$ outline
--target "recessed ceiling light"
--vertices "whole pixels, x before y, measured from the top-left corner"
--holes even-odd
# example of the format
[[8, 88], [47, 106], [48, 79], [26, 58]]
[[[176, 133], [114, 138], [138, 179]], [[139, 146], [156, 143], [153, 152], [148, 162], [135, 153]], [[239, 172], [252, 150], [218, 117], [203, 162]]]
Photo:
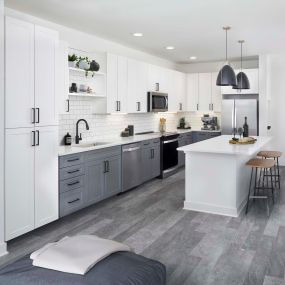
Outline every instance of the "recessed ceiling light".
[[196, 60], [198, 58], [196, 56], [192, 56], [188, 58], [191, 60]]
[[168, 50], [174, 50], [176, 48], [173, 46], [166, 46], [165, 48]]
[[134, 35], [132, 36], [139, 37], [143, 37], [143, 33], [137, 32], [136, 32], [132, 34]]

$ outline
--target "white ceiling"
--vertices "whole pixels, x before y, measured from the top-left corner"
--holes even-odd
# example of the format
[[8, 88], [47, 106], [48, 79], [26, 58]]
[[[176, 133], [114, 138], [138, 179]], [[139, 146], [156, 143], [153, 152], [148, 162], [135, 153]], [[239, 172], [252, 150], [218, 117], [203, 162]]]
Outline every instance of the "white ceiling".
[[[285, 51], [285, 0], [279, 0], [70, 0], [66, 1], [60, 0], [5, 0], [5, 5], [12, 8], [67, 26], [106, 38], [175, 62], [190, 62], [189, 56], [197, 56], [197, 61], [212, 61], [224, 59], [225, 49], [225, 36], [221, 26], [229, 25], [233, 28], [229, 33], [229, 58], [239, 58], [240, 50], [237, 42], [240, 38], [245, 40], [244, 51], [245, 56], [250, 57], [260, 54]], [[142, 32], [145, 37], [137, 38], [132, 36], [132, 32]], [[175, 46], [175, 50], [164, 50], [167, 45]]]

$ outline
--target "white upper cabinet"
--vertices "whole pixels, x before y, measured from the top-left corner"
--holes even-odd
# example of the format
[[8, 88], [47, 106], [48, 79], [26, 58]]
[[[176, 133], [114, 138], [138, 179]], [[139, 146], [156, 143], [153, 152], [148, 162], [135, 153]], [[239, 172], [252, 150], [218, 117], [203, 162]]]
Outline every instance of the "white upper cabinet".
[[56, 65], [58, 58], [58, 32], [39, 26], [35, 26], [35, 106], [37, 110], [37, 125], [41, 126], [56, 125], [58, 124], [57, 99], [56, 95], [58, 91], [56, 84], [56, 78], [58, 74], [57, 72]]
[[158, 91], [164, 93], [169, 93], [170, 91], [171, 86], [171, 82], [168, 81], [173, 79], [170, 78], [170, 73], [174, 71], [173, 70], [167, 69], [159, 66], [153, 65], [149, 65], [148, 72], [148, 91]]
[[222, 112], [221, 111], [222, 100], [221, 87], [216, 85], [216, 80], [218, 75], [218, 71], [217, 73], [212, 73], [212, 101], [212, 111], [218, 112]]
[[58, 219], [58, 145], [58, 128], [54, 126], [49, 127], [44, 127], [36, 128], [36, 142], [37, 146], [34, 148], [35, 154], [35, 191], [34, 195], [35, 205], [35, 228], [39, 227], [43, 225]]
[[31, 127], [34, 120], [33, 116], [34, 100], [34, 25], [14, 18], [6, 17], [5, 29], [6, 27], [5, 36], [5, 54], [6, 58], [5, 71], [5, 88], [6, 92], [5, 99], [5, 123], [6, 128]]
[[199, 109], [199, 74], [197, 73], [193, 73], [191, 74], [187, 74], [187, 111], [198, 111]]
[[211, 97], [212, 89], [212, 78], [211, 73], [199, 73], [199, 101], [198, 110], [203, 111], [211, 111], [212, 109], [212, 95]]
[[6, 128], [30, 127], [34, 125], [44, 126], [47, 125], [58, 125], [57, 98], [58, 87], [56, 81], [58, 74], [56, 62], [58, 62], [58, 33], [54, 31], [25, 22], [14, 18], [6, 17], [6, 37], [5, 41], [6, 47], [6, 76], [5, 80], [6, 84], [6, 93], [5, 98], [6, 106]]
[[147, 102], [148, 80], [148, 64], [138, 61], [132, 59], [128, 59], [128, 90], [127, 94], [128, 100], [128, 105], [127, 109], [129, 113], [140, 113], [147, 112]]
[[58, 66], [58, 112], [61, 114], [65, 114], [69, 112], [70, 111], [69, 104], [69, 99], [68, 95], [69, 91], [69, 77], [68, 60], [68, 56], [69, 44], [68, 43], [64, 41], [60, 41], [59, 44], [59, 54], [58, 59], [59, 57]]
[[186, 74], [179, 72], [176, 71], [175, 74], [175, 86], [177, 90], [177, 104], [178, 102], [177, 109], [180, 113], [181, 112], [187, 111], [186, 96]]
[[126, 57], [119, 56], [112, 54], [108, 54], [107, 57], [107, 113], [127, 113], [127, 103], [128, 81], [128, 61]]
[[[249, 80], [250, 85], [250, 89], [243, 89], [241, 90], [233, 89], [232, 86], [221, 86], [222, 94], [258, 94], [259, 92], [259, 70], [257, 69], [243, 69], [243, 71], [247, 76]], [[235, 70], [236, 75], [241, 71], [237, 69], [238, 70]]]

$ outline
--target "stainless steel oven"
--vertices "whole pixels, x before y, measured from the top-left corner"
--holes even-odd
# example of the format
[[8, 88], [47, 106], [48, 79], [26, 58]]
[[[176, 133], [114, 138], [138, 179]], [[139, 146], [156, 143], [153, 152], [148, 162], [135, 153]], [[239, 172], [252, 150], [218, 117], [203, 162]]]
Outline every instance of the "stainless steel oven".
[[148, 92], [148, 112], [163, 112], [168, 111], [168, 95], [167, 93], [155, 92]]
[[161, 136], [161, 178], [167, 177], [168, 176], [176, 172], [178, 168], [178, 150], [177, 152], [178, 144], [178, 140], [179, 134], [171, 133], [167, 133]]

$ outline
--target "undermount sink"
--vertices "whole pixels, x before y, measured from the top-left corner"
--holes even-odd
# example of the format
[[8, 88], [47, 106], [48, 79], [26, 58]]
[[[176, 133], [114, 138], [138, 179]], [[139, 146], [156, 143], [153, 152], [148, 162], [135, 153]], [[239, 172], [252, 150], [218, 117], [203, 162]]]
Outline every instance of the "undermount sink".
[[73, 147], [86, 148], [99, 146], [104, 145], [110, 143], [108, 142], [91, 142], [93, 143], [88, 143], [74, 144]]

